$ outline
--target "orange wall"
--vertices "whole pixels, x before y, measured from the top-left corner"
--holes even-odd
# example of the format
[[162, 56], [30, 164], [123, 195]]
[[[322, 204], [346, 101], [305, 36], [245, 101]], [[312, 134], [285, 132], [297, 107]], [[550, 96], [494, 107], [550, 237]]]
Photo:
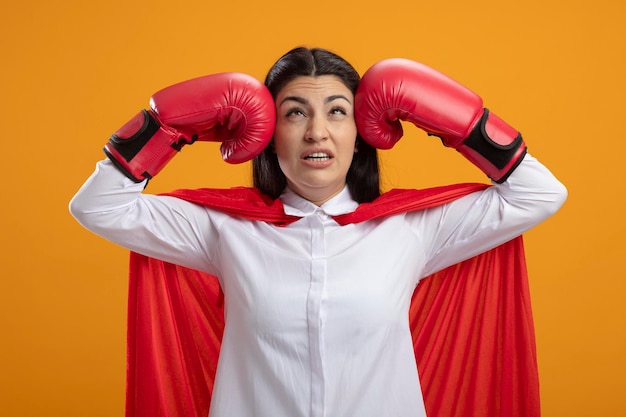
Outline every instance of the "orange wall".
[[[526, 235], [538, 343], [544, 416], [626, 416], [626, 334], [624, 296], [626, 292], [623, 139], [626, 56], [625, 6], [622, 1], [530, 0], [522, 2], [485, 1], [379, 2], [315, 1], [160, 1], [109, 0], [105, 2], [24, 0], [0, 5], [1, 85], [0, 115], [3, 133], [3, 156], [0, 168], [4, 184], [0, 197], [2, 285], [0, 292], [0, 414], [8, 416], [110, 417], [122, 415], [124, 396], [126, 275], [127, 252], [83, 230], [69, 215], [66, 204], [103, 155], [101, 149], [109, 134], [147, 104], [151, 92], [178, 81], [218, 71], [242, 71], [261, 79], [278, 55], [299, 44], [332, 48], [352, 62], [361, 73], [379, 59], [400, 56], [424, 62], [444, 72], [481, 94], [490, 108], [523, 131], [531, 152], [549, 166], [569, 188], [570, 198], [560, 213]], [[407, 125], [405, 138], [393, 150], [384, 152], [385, 187], [416, 187], [484, 179], [478, 171], [454, 152]], [[249, 165], [228, 166], [220, 160], [217, 145], [203, 143], [184, 150], [149, 187], [154, 192], [186, 187], [248, 185]]]

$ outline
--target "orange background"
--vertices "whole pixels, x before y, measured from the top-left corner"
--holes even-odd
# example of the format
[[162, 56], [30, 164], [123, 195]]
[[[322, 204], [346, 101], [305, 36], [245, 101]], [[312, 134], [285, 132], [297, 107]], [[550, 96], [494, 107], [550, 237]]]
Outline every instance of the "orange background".
[[[466, 1], [355, 2], [319, 0], [314, 2], [234, 0], [230, 1], [160, 1], [110, 0], [105, 2], [24, 0], [0, 5], [2, 147], [0, 225], [2, 235], [0, 307], [0, 415], [7, 416], [109, 417], [122, 415], [124, 401], [126, 285], [127, 252], [83, 230], [68, 214], [67, 203], [103, 155], [101, 148], [111, 133], [148, 103], [149, 96], [159, 88], [193, 77], [221, 71], [245, 71], [260, 79], [279, 55], [298, 44], [331, 48], [352, 62], [361, 73], [378, 60], [398, 56], [418, 60], [440, 70], [482, 95], [487, 106], [522, 131], [532, 153], [552, 169], [568, 187], [571, 195], [561, 212], [526, 235], [541, 377], [542, 406], [545, 416], [626, 416], [626, 311], [623, 300], [626, 292], [624, 198], [624, 108], [626, 65], [626, 7], [622, 1], [530, 0], [522, 2]], [[485, 181], [481, 173], [464, 159], [409, 125], [405, 137], [393, 150], [382, 152], [385, 187], [420, 187], [466, 181]], [[220, 160], [217, 144], [202, 143], [186, 148], [148, 187], [152, 193], [176, 188], [249, 184], [249, 165], [229, 166]]]

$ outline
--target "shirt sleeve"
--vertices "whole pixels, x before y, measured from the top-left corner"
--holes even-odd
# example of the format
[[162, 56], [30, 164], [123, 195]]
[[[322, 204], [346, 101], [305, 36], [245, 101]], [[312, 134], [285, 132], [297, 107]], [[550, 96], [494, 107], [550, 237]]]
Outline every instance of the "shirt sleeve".
[[422, 276], [427, 276], [444, 268], [470, 258], [506, 242], [522, 234], [554, 214], [563, 204], [567, 197], [567, 190], [542, 163], [527, 153], [522, 162], [504, 183], [494, 185], [483, 191], [473, 193], [453, 202], [417, 213], [409, 220], [423, 241], [427, 261]]
[[122, 174], [109, 160], [105, 159], [97, 163], [95, 171], [83, 185], [72, 199], [69, 205], [70, 212], [79, 223], [92, 232], [112, 242], [135, 252], [168, 262], [215, 274], [215, 263], [216, 243], [219, 237], [218, 228], [226, 216], [222, 213], [173, 197], [152, 195], [143, 193], [146, 183], [135, 183]]

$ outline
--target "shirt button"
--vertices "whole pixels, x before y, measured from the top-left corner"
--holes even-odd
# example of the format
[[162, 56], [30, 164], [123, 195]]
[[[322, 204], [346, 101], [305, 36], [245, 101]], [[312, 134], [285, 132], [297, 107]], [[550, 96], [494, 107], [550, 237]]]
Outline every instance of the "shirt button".
[[317, 209], [316, 212], [317, 215], [320, 219], [325, 220], [329, 217], [328, 216], [322, 209]]

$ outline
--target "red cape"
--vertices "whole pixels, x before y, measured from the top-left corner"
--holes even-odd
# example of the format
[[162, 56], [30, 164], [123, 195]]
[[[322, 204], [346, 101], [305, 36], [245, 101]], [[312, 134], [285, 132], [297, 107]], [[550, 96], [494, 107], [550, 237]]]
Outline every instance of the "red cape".
[[[429, 417], [460, 417], [515, 416], [536, 417], [540, 415], [539, 390], [534, 331], [522, 238], [519, 237], [485, 253], [436, 273], [422, 280], [413, 295], [409, 318], [426, 409]], [[224, 325], [222, 293], [216, 278], [208, 274], [132, 253], [130, 264], [126, 417], [207, 417]], [[297, 217], [285, 215], [281, 201], [267, 198], [254, 189], [239, 187], [226, 190], [205, 189], [176, 191], [169, 194], [237, 216], [274, 223], [279, 227], [297, 221]], [[373, 218], [432, 207], [485, 188], [483, 184], [464, 184], [423, 190], [392, 190], [371, 203], [361, 204], [355, 213], [334, 217], [341, 224], [355, 223]]]

